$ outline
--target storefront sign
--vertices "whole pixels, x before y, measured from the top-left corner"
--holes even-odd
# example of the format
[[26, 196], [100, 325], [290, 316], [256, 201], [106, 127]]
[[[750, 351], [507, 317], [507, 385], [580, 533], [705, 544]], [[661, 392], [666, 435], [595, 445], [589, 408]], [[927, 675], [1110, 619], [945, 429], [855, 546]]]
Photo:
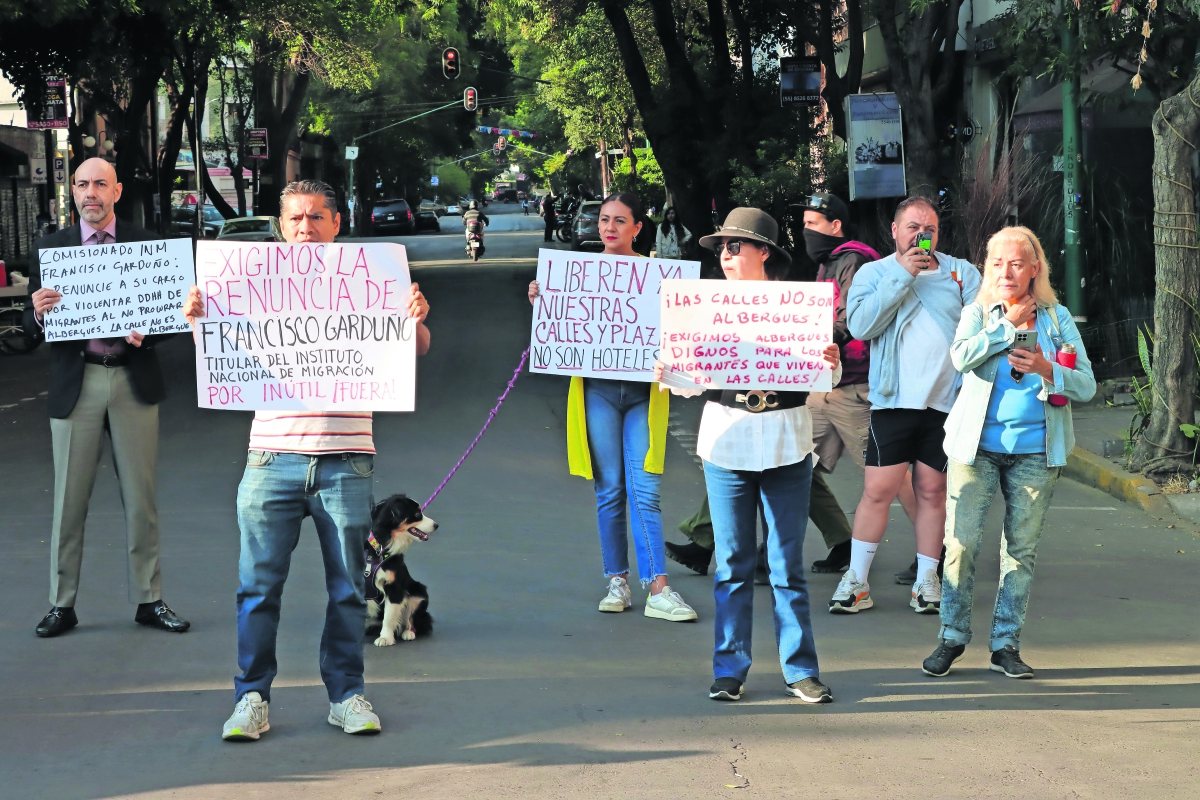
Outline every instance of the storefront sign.
[[756, 389], [780, 391], [829, 391], [832, 386], [832, 370], [823, 357], [824, 348], [831, 343], [835, 300], [832, 282], [717, 281], [713, 280], [664, 280], [661, 292], [662, 347], [660, 357], [676, 380], [663, 380], [670, 385], [688, 384], [703, 389]]
[[780, 57], [779, 62], [780, 92], [781, 107], [807, 107], [819, 105], [821, 100], [822, 70], [820, 59], [816, 57]]
[[651, 382], [660, 344], [660, 285], [664, 278], [698, 278], [700, 263], [696, 262], [620, 256], [541, 249], [537, 274], [541, 293], [534, 303], [531, 339], [530, 372]]
[[411, 411], [415, 408], [416, 324], [407, 314], [410, 283], [405, 247], [391, 243], [349, 244], [305, 244], [199, 241], [197, 251], [197, 282], [204, 296], [204, 316], [197, 324], [196, 364], [199, 407], [240, 410]]
[[27, 113], [27, 129], [64, 129], [68, 127], [68, 117], [66, 101], [66, 86], [65, 79], [58, 75], [44, 75], [45, 85], [40, 116], [36, 119], [31, 115]]
[[99, 245], [41, 249], [40, 254], [40, 274], [43, 287], [60, 292], [64, 297], [44, 317], [46, 341], [63, 341], [104, 337], [122, 337], [133, 331], [148, 335], [191, 330], [180, 310], [194, 277], [191, 242], [185, 238]]

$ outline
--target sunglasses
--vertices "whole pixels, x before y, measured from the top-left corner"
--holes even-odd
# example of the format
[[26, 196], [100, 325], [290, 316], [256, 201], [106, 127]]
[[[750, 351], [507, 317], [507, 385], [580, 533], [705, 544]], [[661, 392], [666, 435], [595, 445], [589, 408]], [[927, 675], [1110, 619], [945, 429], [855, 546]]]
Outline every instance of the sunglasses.
[[729, 241], [719, 241], [714, 245], [713, 250], [716, 255], [720, 256], [723, 248], [732, 256], [737, 256], [740, 252], [743, 244], [754, 246], [753, 243], [745, 240], [731, 240]]
[[808, 199], [808, 208], [820, 211], [828, 208], [828, 204], [825, 198], [817, 196], [810, 196]]

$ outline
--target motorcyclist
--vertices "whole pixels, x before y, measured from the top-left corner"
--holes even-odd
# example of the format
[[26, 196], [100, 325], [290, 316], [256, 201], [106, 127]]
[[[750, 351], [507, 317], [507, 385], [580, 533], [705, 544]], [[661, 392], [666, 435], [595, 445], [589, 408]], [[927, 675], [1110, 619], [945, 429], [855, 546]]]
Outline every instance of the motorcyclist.
[[467, 211], [461, 216], [467, 241], [466, 248], [468, 255], [472, 255], [470, 245], [470, 237], [472, 233], [478, 234], [481, 242], [476, 255], [482, 257], [485, 248], [482, 243], [485, 227], [489, 225], [490, 221], [486, 214], [479, 210], [479, 203], [475, 200], [471, 200]]

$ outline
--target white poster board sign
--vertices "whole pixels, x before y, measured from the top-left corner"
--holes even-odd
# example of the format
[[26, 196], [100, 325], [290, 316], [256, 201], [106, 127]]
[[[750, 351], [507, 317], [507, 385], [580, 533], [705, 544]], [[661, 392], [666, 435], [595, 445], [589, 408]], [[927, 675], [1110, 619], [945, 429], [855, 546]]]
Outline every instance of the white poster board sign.
[[40, 250], [39, 269], [43, 287], [60, 292], [64, 297], [44, 317], [46, 339], [51, 342], [94, 338], [123, 337], [132, 331], [147, 335], [187, 331], [191, 328], [180, 312], [194, 274], [191, 239], [171, 239], [44, 249]]
[[[685, 280], [662, 281], [662, 352], [660, 358], [676, 377], [705, 389], [756, 389], [780, 391], [831, 391], [832, 370], [821, 354], [831, 342], [835, 302], [832, 282]], [[663, 382], [681, 386], [676, 380]]]
[[541, 293], [534, 303], [531, 342], [530, 372], [651, 382], [660, 344], [660, 285], [664, 279], [697, 279], [701, 268], [698, 262], [540, 249], [537, 276]]
[[415, 409], [416, 323], [407, 314], [410, 283], [405, 247], [391, 243], [349, 244], [226, 242], [200, 241], [197, 252], [197, 282], [204, 296], [205, 316], [197, 324], [196, 363], [199, 407], [238, 410], [411, 411]]
[[903, 197], [907, 194], [904, 158], [902, 115], [899, 99], [895, 93], [872, 93], [847, 96], [845, 101], [848, 136], [847, 147], [849, 161], [850, 199]]

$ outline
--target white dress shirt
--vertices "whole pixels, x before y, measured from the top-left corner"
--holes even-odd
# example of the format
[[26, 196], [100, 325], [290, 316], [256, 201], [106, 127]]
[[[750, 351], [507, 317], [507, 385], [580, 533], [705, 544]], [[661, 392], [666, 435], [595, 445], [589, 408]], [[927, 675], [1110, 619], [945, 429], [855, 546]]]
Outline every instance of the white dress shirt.
[[[711, 401], [704, 406], [697, 442], [697, 456], [723, 469], [761, 472], [765, 470], [801, 462], [814, 450], [811, 413], [805, 406], [787, 409], [759, 412], [725, 406]], [[841, 364], [833, 372], [832, 380], [835, 387], [841, 377]], [[814, 467], [818, 460], [814, 453]]]

